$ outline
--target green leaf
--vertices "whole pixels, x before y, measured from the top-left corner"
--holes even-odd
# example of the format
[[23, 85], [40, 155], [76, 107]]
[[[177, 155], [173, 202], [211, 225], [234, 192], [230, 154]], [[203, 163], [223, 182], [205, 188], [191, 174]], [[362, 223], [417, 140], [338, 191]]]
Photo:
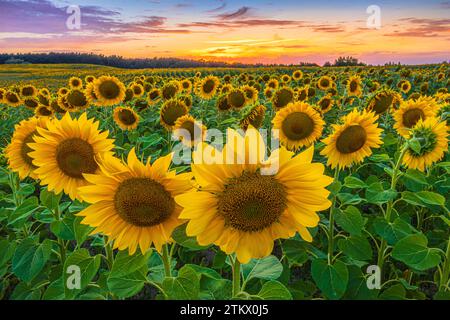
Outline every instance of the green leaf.
[[28, 218], [39, 208], [38, 201], [37, 197], [30, 197], [26, 199], [25, 198], [24, 202], [11, 213], [8, 219], [8, 225], [18, 228], [22, 227]]
[[54, 281], [52, 281], [45, 291], [43, 295], [42, 299], [47, 300], [62, 300], [65, 298], [64, 287], [64, 281], [62, 277]]
[[242, 266], [242, 272], [244, 281], [248, 282], [250, 279], [255, 278], [269, 280], [276, 280], [281, 276], [283, 269], [282, 265], [276, 256], [271, 255], [261, 259], [253, 259], [248, 263]]
[[380, 204], [382, 204], [394, 199], [397, 195], [397, 192], [393, 190], [384, 190], [383, 186], [380, 182], [376, 182], [376, 183], [369, 184], [371, 185], [366, 189], [365, 196], [365, 197], [369, 203]]
[[200, 291], [200, 278], [196, 271], [189, 265], [184, 265], [179, 271], [177, 277], [166, 277], [162, 283], [162, 287], [164, 291], [167, 295], [169, 299], [180, 300], [193, 300], [197, 299]]
[[353, 235], [360, 235], [363, 229], [365, 224], [365, 220], [362, 216], [358, 208], [352, 206], [348, 206], [344, 211], [337, 209], [334, 214], [335, 219], [337, 224], [343, 229]]
[[16, 247], [16, 242], [10, 242], [7, 240], [0, 240], [0, 267], [2, 267], [7, 264], [12, 257], [13, 257]]
[[342, 205], [352, 205], [361, 203], [364, 199], [362, 199], [359, 195], [355, 194], [347, 193], [338, 193], [337, 196]]
[[285, 240], [282, 244], [283, 254], [287, 257], [290, 266], [295, 265], [303, 265], [308, 259], [308, 255], [306, 246], [305, 242], [303, 242], [295, 240], [287, 239], [289, 240]]
[[175, 241], [178, 244], [189, 249], [196, 250], [202, 250], [207, 248], [207, 246], [200, 246], [197, 242], [195, 237], [188, 237], [186, 234], [186, 228], [187, 224], [183, 224], [175, 229], [172, 234], [172, 237]]
[[329, 265], [326, 260], [316, 259], [312, 261], [311, 269], [311, 273], [312, 277], [316, 284], [325, 296], [330, 299], [336, 300], [342, 297], [346, 290], [348, 282], [349, 276], [347, 267], [344, 263], [337, 259], [333, 265]]
[[271, 280], [272, 281], [265, 282], [257, 295], [260, 298], [264, 300], [292, 300], [292, 296], [288, 289], [281, 283], [277, 281]]
[[349, 176], [344, 179], [344, 186], [353, 189], [359, 189], [366, 188], [367, 186], [367, 184], [365, 182], [358, 178], [353, 176]]
[[373, 225], [376, 233], [381, 237], [386, 240], [389, 245], [394, 245], [400, 240], [409, 235], [413, 233], [415, 230], [412, 226], [401, 218], [397, 218], [392, 222], [388, 223], [384, 218], [379, 217], [375, 219]]
[[359, 236], [352, 236], [346, 239], [340, 239], [338, 242], [338, 247], [348, 256], [353, 259], [366, 261], [371, 259], [373, 254], [371, 245], [367, 239], [363, 237]]
[[416, 138], [412, 138], [407, 141], [409, 148], [413, 150], [416, 154], [420, 154], [421, 149], [421, 145], [420, 141]]
[[83, 217], [76, 217], [73, 221], [73, 228], [74, 236], [78, 246], [79, 248], [84, 242], [88, 236], [94, 228], [90, 227], [89, 225], [81, 224], [81, 222], [83, 219]]
[[61, 199], [63, 193], [62, 192], [56, 196], [53, 192], [49, 192], [46, 187], [45, 189], [41, 189], [40, 194], [40, 200], [41, 204], [49, 209], [54, 211], [54, 210], [58, 209], [59, 203]]
[[428, 191], [421, 191], [414, 194], [424, 203], [433, 205], [444, 206], [445, 204], [445, 197], [437, 193]]
[[425, 235], [420, 233], [416, 234], [409, 235], [402, 239], [397, 242], [393, 249], [392, 253], [392, 257], [398, 260], [403, 262], [409, 266], [413, 268], [421, 271], [429, 269], [437, 266], [441, 262], [441, 257], [438, 250], [434, 248], [427, 248], [428, 240]]
[[337, 181], [333, 181], [327, 188], [332, 194], [333, 195], [337, 195], [341, 189], [342, 187], [342, 186], [341, 182]]
[[406, 298], [406, 291], [402, 284], [396, 284], [383, 291], [380, 295], [379, 298], [383, 300], [405, 300]]
[[57, 220], [51, 223], [50, 225], [50, 229], [57, 237], [62, 239], [65, 240], [74, 240], [75, 236], [73, 228], [74, 219], [75, 219], [73, 215], [69, 213], [66, 213], [63, 218], [62, 220]]
[[40, 244], [34, 243], [36, 242], [32, 239], [29, 238], [24, 240], [18, 245], [13, 258], [12, 263], [12, 269], [15, 275], [20, 279], [26, 282], [28, 282], [38, 275], [45, 265], [50, 256], [52, 247], [52, 242], [48, 239], [44, 240], [44, 242]]
[[[100, 255], [96, 255], [95, 257], [91, 257], [87, 249], [79, 249], [70, 254], [70, 255], [66, 260], [64, 266], [64, 270], [63, 274], [65, 294], [67, 298], [73, 298], [77, 296], [81, 291], [83, 291], [96, 274], [100, 265], [101, 259]], [[68, 284], [67, 286], [68, 278], [73, 274], [67, 273], [69, 266], [75, 266], [79, 267], [80, 271], [80, 289], [69, 289]]]

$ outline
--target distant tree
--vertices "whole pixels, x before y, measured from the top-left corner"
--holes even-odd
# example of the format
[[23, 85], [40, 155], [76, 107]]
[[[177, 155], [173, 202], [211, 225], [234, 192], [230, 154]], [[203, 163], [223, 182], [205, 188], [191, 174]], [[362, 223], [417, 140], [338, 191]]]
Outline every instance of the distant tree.
[[4, 64], [27, 64], [29, 63], [21, 59], [14, 58], [10, 58], [5, 61], [4, 60]]
[[326, 64], [323, 65], [323, 67], [330, 67], [333, 65], [328, 61], [324, 63]]
[[358, 59], [350, 56], [346, 56], [348, 57], [340, 57], [336, 59], [333, 65], [334, 66], [364, 66], [367, 65], [363, 63], [358, 61]]

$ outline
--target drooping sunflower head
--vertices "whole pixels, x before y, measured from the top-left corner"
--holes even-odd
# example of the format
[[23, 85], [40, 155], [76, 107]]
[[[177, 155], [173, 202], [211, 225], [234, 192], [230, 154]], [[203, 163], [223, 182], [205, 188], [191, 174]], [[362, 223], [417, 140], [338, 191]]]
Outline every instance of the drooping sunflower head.
[[190, 115], [187, 114], [178, 118], [173, 128], [173, 135], [179, 139], [185, 146], [191, 147], [196, 145], [204, 140], [206, 136], [206, 127], [200, 122]]
[[289, 87], [282, 87], [280, 88], [274, 92], [274, 94], [272, 98], [272, 104], [275, 110], [279, 110], [283, 108], [293, 101], [295, 96], [293, 89]]
[[34, 111], [36, 117], [52, 117], [54, 113], [53, 109], [51, 107], [43, 105], [39, 105]]
[[344, 168], [363, 161], [365, 157], [372, 155], [372, 148], [378, 148], [382, 143], [381, 137], [382, 129], [378, 128], [376, 121], [379, 118], [373, 113], [366, 110], [360, 112], [355, 109], [350, 113], [342, 118], [342, 124], [332, 124], [333, 132], [327, 138], [323, 139], [325, 146], [321, 153], [328, 158], [327, 164], [334, 169], [335, 167]]
[[222, 112], [230, 110], [232, 107], [228, 102], [227, 94], [220, 95], [216, 102], [216, 106], [219, 112]]
[[240, 128], [244, 130], [245, 131], [247, 130], [249, 126], [251, 126], [256, 129], [259, 129], [263, 124], [265, 117], [266, 107], [262, 105], [257, 105], [255, 106], [249, 107], [248, 110], [244, 110], [243, 116], [242, 117], [240, 121]]
[[164, 100], [168, 100], [174, 98], [181, 90], [181, 86], [178, 81], [174, 80], [173, 80], [164, 84], [162, 88], [161, 89], [161, 95]]
[[218, 85], [219, 85], [220, 81], [217, 77], [213, 76], [206, 76], [200, 83], [198, 87], [198, 95], [204, 99], [207, 100], [211, 99], [216, 93]]
[[[274, 151], [266, 161], [252, 162], [249, 156], [266, 149], [262, 138], [254, 128], [249, 128], [243, 136], [230, 129], [228, 133], [228, 141], [222, 151], [215, 150], [218, 159], [225, 159], [231, 153], [239, 159], [245, 159], [244, 163], [203, 163], [200, 150], [194, 151], [192, 171], [199, 186], [198, 191], [189, 192], [175, 197], [175, 201], [184, 208], [179, 217], [188, 220], [186, 231], [189, 236], [195, 236], [200, 245], [216, 244], [227, 254], [235, 253], [238, 260], [244, 264], [253, 258], [262, 258], [272, 253], [274, 240], [291, 237], [298, 232], [304, 240], [311, 242], [312, 238], [307, 228], [317, 226], [319, 218], [316, 212], [327, 209], [330, 205], [328, 198], [329, 192], [325, 188], [333, 180], [323, 174], [324, 168], [322, 164], [312, 163], [313, 147], [293, 158], [293, 154], [282, 147]], [[268, 174], [264, 169], [266, 163], [279, 163], [278, 171]]]
[[20, 88], [20, 93], [22, 97], [34, 97], [38, 94], [38, 90], [32, 85], [25, 85]]
[[182, 208], [174, 201], [174, 197], [192, 189], [191, 182], [192, 174], [188, 173], [176, 175], [175, 171], [169, 171], [172, 154], [157, 159], [154, 163], [150, 165], [150, 159], [145, 163], [138, 160], [133, 147], [128, 155], [127, 164], [111, 156], [105, 156], [99, 165], [100, 169], [98, 173], [84, 175], [91, 184], [80, 188], [80, 194], [82, 199], [92, 205], [77, 214], [85, 218], [81, 222], [96, 228], [94, 232], [107, 235], [109, 240], [114, 243], [114, 248], [121, 250], [128, 249], [130, 255], [135, 253], [138, 246], [143, 254], [153, 245], [160, 252], [164, 244], [171, 242], [171, 235], [174, 229], [184, 222], [178, 217]]
[[247, 101], [245, 94], [242, 90], [238, 88], [233, 88], [235, 89], [230, 90], [227, 95], [227, 102], [232, 108], [240, 110], [241, 109], [246, 105]]
[[332, 98], [331, 94], [329, 94], [324, 96], [318, 101], [317, 105], [319, 110], [322, 114], [324, 114], [330, 110], [331, 110], [332, 107], [334, 102]]
[[88, 119], [85, 112], [77, 119], [72, 119], [68, 111], [60, 120], [54, 118], [51, 122], [47, 123], [47, 128], [37, 128], [39, 136], [34, 136], [34, 143], [27, 144], [33, 151], [27, 154], [33, 159], [33, 165], [36, 166], [35, 172], [40, 181], [41, 185], [47, 185], [49, 191], [53, 191], [57, 194], [63, 191], [70, 196], [71, 199], [80, 199], [79, 194], [78, 187], [88, 184], [83, 175], [87, 173], [97, 173], [99, 169], [100, 158], [106, 154], [112, 154], [113, 144], [113, 140], [107, 138], [108, 132], [100, 132], [99, 128], [99, 123], [93, 119]]
[[402, 101], [402, 97], [396, 92], [392, 90], [388, 89], [382, 89], [370, 97], [367, 104], [367, 109], [374, 112], [378, 115], [387, 112], [397, 105]]
[[74, 109], [79, 110], [87, 108], [89, 104], [89, 102], [84, 92], [84, 91], [77, 89], [73, 89], [68, 92], [68, 94], [63, 98], [65, 98], [67, 103], [71, 106], [71, 109]]
[[58, 102], [59, 107], [64, 110], [69, 112], [73, 112], [77, 111], [77, 108], [74, 107], [67, 102], [67, 97], [65, 96], [58, 96], [57, 100]]
[[327, 76], [323, 76], [321, 77], [320, 77], [317, 83], [318, 88], [322, 90], [327, 90], [332, 87], [334, 82], [333, 81], [331, 77]]
[[394, 128], [396, 129], [399, 134], [405, 137], [409, 134], [409, 130], [416, 125], [417, 122], [421, 119], [425, 120], [430, 117], [434, 117], [436, 113], [437, 109], [431, 101], [425, 97], [421, 97], [416, 100], [409, 100], [403, 101], [400, 105], [399, 109], [395, 112], [393, 116], [395, 120]]
[[[445, 152], [448, 152], [448, 133], [450, 128], [447, 126], [445, 121], [441, 121], [434, 117], [430, 117], [425, 120], [420, 119], [412, 129], [407, 137], [408, 147], [403, 159], [403, 163], [409, 168], [423, 171], [434, 163], [442, 159]], [[408, 142], [414, 140], [414, 144]]]
[[362, 81], [360, 77], [356, 75], [351, 77], [350, 78], [347, 84], [347, 91], [349, 96], [360, 96], [362, 93]]
[[310, 105], [304, 102], [296, 102], [287, 105], [286, 107], [277, 112], [272, 122], [274, 129], [278, 130], [280, 142], [284, 146], [289, 150], [293, 150], [294, 151], [304, 146], [309, 146], [319, 139], [322, 134], [324, 123], [320, 114]]
[[11, 143], [5, 148], [5, 154], [8, 160], [8, 165], [12, 171], [18, 173], [20, 179], [24, 179], [28, 176], [36, 180], [37, 176], [34, 172], [35, 167], [32, 162], [32, 158], [28, 155], [32, 150], [28, 145], [28, 143], [33, 142], [33, 136], [37, 135], [37, 127], [45, 128], [48, 118], [39, 118], [33, 117], [28, 119], [23, 120], [15, 126], [15, 130], [11, 139]]
[[133, 109], [126, 107], [116, 107], [114, 110], [113, 117], [115, 122], [121, 129], [126, 130], [133, 130], [137, 128], [139, 121], [139, 116]]
[[192, 96], [188, 94], [183, 94], [185, 95], [181, 95], [180, 94], [179, 99], [181, 99], [189, 109], [193, 106], [193, 101]]
[[69, 87], [72, 89], [82, 89], [83, 85], [83, 84], [82, 80], [78, 77], [77, 77], [74, 76], [69, 79]]
[[93, 86], [95, 95], [98, 101], [98, 105], [105, 106], [112, 106], [121, 103], [125, 97], [125, 93], [126, 89], [124, 84], [117, 78], [112, 76], [102, 76], [93, 81]]
[[59, 114], [63, 114], [67, 111], [65, 109], [61, 108], [61, 106], [59, 104], [58, 99], [53, 99], [50, 104], [50, 107], [54, 113]]
[[14, 92], [15, 91], [7, 90], [4, 95], [4, 99], [3, 99], [5, 103], [12, 107], [17, 107], [21, 105], [22, 103], [22, 101], [18, 93]]
[[183, 101], [179, 99], [172, 99], [165, 101], [160, 110], [160, 122], [167, 130], [171, 131], [173, 128], [178, 118], [187, 114], [189, 110]]
[[51, 95], [46, 95], [42, 93], [39, 93], [37, 96], [38, 99], [40, 104], [47, 106], [49, 106], [50, 105]]

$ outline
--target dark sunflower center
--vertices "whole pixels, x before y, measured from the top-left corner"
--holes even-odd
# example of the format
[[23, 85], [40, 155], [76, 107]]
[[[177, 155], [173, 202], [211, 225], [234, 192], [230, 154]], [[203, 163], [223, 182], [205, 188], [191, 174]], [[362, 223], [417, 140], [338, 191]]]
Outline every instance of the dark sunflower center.
[[403, 115], [403, 124], [408, 128], [412, 128], [420, 119], [424, 119], [426, 117], [425, 116], [424, 112], [420, 109], [416, 108], [417, 109], [411, 109], [406, 111]]
[[61, 142], [57, 147], [56, 152], [56, 158], [59, 168], [68, 176], [81, 179], [83, 178], [83, 173], [88, 173], [92, 174], [96, 172], [98, 166], [95, 160], [95, 156], [93, 148], [89, 143], [79, 138], [71, 138]]
[[223, 216], [226, 224], [241, 231], [250, 232], [256, 232], [264, 229], [276, 222], [287, 207], [286, 192], [282, 184], [277, 181], [273, 176], [264, 176], [257, 173], [252, 173], [244, 172], [241, 177], [231, 179], [223, 192], [218, 195], [218, 213]]
[[86, 97], [83, 92], [82, 92], [78, 90], [73, 90], [75, 91], [71, 91], [66, 97], [68, 103], [74, 107], [83, 107], [87, 105], [87, 101]]
[[348, 154], [355, 152], [361, 149], [364, 145], [367, 139], [367, 134], [364, 128], [359, 125], [353, 125], [346, 128], [339, 136], [336, 142], [336, 146], [337, 150], [341, 153]]
[[131, 125], [135, 123], [137, 119], [136, 118], [136, 117], [132, 111], [126, 109], [122, 109], [118, 114], [120, 120], [123, 124], [127, 125]]
[[166, 220], [175, 209], [175, 202], [171, 196], [161, 184], [149, 178], [131, 178], [122, 182], [119, 186], [114, 197], [114, 202], [115, 208], [121, 218], [130, 224], [141, 227], [147, 227], [156, 225]]
[[35, 109], [38, 105], [39, 104], [37, 100], [33, 98], [29, 98], [25, 100], [24, 103], [26, 106], [27, 107], [31, 109]]
[[191, 141], [194, 141], [196, 137], [195, 136], [195, 131], [196, 125], [191, 121], [184, 121], [180, 127], [180, 128], [188, 131], [190, 135]]
[[72, 79], [72, 84], [74, 87], [78, 87], [80, 84], [79, 80], [75, 79], [73, 81]]
[[175, 101], [175, 102], [170, 103], [166, 108], [165, 107], [162, 113], [162, 118], [165, 123], [171, 126], [173, 126], [178, 118], [186, 114], [186, 110], [183, 106], [183, 105]]
[[190, 86], [189, 82], [183, 82], [182, 85], [184, 89], [188, 89]]
[[98, 89], [102, 97], [106, 99], [114, 99], [118, 97], [120, 93], [120, 88], [117, 84], [117, 83], [112, 80], [105, 80], [107, 81], [103, 81], [99, 86]]
[[41, 106], [38, 110], [38, 114], [42, 116], [48, 116], [52, 115], [52, 110], [48, 108], [45, 106]]
[[351, 92], [355, 92], [356, 91], [358, 87], [358, 83], [355, 81], [351, 81], [350, 84], [350, 90]]
[[6, 97], [7, 101], [12, 102], [10, 103], [15, 103], [19, 102], [19, 98], [18, 98], [17, 94], [9, 92], [7, 94], [6, 92]]
[[276, 94], [276, 107], [278, 108], [282, 108], [286, 106], [288, 104], [293, 101], [293, 94], [290, 90], [284, 89], [280, 89]]
[[214, 90], [215, 86], [215, 81], [210, 79], [206, 81], [203, 85], [203, 89], [205, 93], [210, 93]]
[[26, 96], [30, 96], [34, 94], [34, 89], [31, 87], [24, 87], [22, 90], [22, 95]]
[[322, 79], [321, 82], [321, 86], [324, 87], [328, 87], [329, 85], [329, 80], [327, 79]]
[[35, 167], [32, 162], [32, 158], [27, 154], [33, 151], [28, 145], [28, 143], [32, 143], [34, 142], [33, 137], [37, 132], [35, 129], [34, 131], [27, 135], [23, 141], [21, 148], [21, 157], [24, 162], [29, 165], [35, 168]]
[[177, 87], [176, 89], [175, 85], [170, 85], [163, 88], [163, 95], [164, 99], [169, 99], [175, 96], [175, 95], [177, 91]]
[[309, 136], [314, 130], [314, 123], [312, 119], [306, 114], [302, 112], [295, 112], [290, 114], [283, 120], [282, 125], [282, 129], [287, 138], [291, 140], [300, 140], [305, 138]]
[[153, 90], [155, 91], [151, 91], [149, 95], [149, 96], [151, 100], [155, 100], [155, 99], [159, 98], [159, 91], [157, 90]]
[[393, 96], [391, 95], [379, 95], [374, 99], [374, 103], [372, 109], [376, 114], [380, 114], [384, 112], [392, 105], [393, 101]]
[[140, 86], [134, 86], [133, 89], [133, 91], [135, 95], [139, 95], [143, 92], [142, 91]]
[[243, 107], [245, 103], [245, 95], [240, 91], [233, 91], [228, 94], [228, 103], [233, 107], [238, 109]]
[[325, 110], [330, 106], [331, 100], [327, 98], [323, 99], [320, 102], [320, 106], [322, 110]]

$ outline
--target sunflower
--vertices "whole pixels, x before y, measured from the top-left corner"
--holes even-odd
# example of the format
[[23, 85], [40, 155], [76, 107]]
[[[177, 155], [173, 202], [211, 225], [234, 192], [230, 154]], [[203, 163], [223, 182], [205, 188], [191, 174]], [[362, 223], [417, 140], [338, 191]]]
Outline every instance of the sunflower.
[[230, 84], [228, 83], [224, 85], [220, 88], [220, 91], [219, 89], [220, 94], [225, 94], [229, 92], [233, 89], [233, 86]]
[[130, 255], [134, 254], [139, 246], [143, 254], [153, 245], [160, 252], [164, 244], [171, 242], [171, 235], [174, 229], [184, 222], [178, 218], [182, 208], [175, 203], [174, 197], [190, 190], [192, 174], [188, 173], [176, 175], [175, 171], [169, 171], [172, 154], [159, 158], [151, 165], [149, 160], [144, 164], [137, 159], [134, 148], [128, 154], [127, 164], [111, 156], [106, 156], [100, 165], [100, 171], [95, 174], [84, 174], [90, 185], [79, 188], [81, 199], [92, 204], [77, 215], [84, 217], [82, 223], [95, 227], [94, 232], [107, 235], [109, 240], [114, 242], [114, 247], [123, 250], [128, 249]]
[[179, 96], [179, 99], [181, 99], [189, 109], [191, 108], [193, 104], [193, 100], [191, 95], [186, 94], [184, 95]]
[[61, 87], [60, 89], [59, 87], [57, 94], [61, 96], [62, 96], [66, 95], [69, 91], [69, 89], [65, 87]]
[[291, 82], [291, 77], [288, 75], [284, 75], [281, 77], [281, 81], [285, 84], [289, 84], [290, 80]]
[[220, 82], [220, 81], [217, 77], [213, 76], [206, 76], [200, 83], [198, 89], [198, 94], [202, 99], [209, 100], [216, 94], [217, 88]]
[[181, 90], [181, 86], [178, 81], [174, 80], [171, 81], [167, 83], [165, 83], [161, 89], [161, 95], [164, 100], [169, 100], [175, 97], [177, 93], [179, 93]]
[[6, 92], [6, 90], [2, 88], [0, 88], [0, 103], [3, 103], [4, 101], [5, 96]]
[[67, 97], [65, 96], [59, 96], [57, 99], [58, 105], [60, 108], [64, 110], [70, 112], [74, 112], [78, 109], [68, 103], [67, 101]]
[[83, 84], [82, 80], [78, 77], [71, 77], [69, 80], [69, 87], [72, 89], [81, 89], [83, 86]]
[[113, 117], [115, 122], [121, 129], [126, 130], [133, 130], [137, 128], [139, 121], [139, 116], [133, 109], [126, 107], [116, 107], [114, 110]]
[[257, 100], [258, 96], [258, 90], [252, 86], [246, 85], [244, 85], [241, 89], [244, 93], [246, 98], [247, 104], [252, 104]]
[[277, 88], [278, 90], [279, 84], [279, 83], [277, 79], [271, 79], [267, 82], [266, 87], [276, 90]]
[[28, 143], [33, 142], [33, 136], [38, 134], [36, 128], [39, 127], [46, 128], [47, 118], [39, 118], [33, 117], [28, 119], [23, 120], [15, 126], [15, 130], [11, 139], [11, 143], [5, 148], [5, 154], [8, 160], [9, 168], [14, 172], [18, 173], [20, 179], [24, 179], [28, 176], [36, 180], [37, 176], [34, 172], [35, 167], [32, 162], [32, 158], [27, 154], [33, 150], [28, 145]]
[[73, 89], [68, 92], [68, 94], [64, 97], [66, 100], [67, 104], [69, 104], [73, 110], [74, 109], [79, 110], [87, 108], [89, 104], [89, 101], [86, 96], [84, 92], [78, 89]]
[[360, 77], [358, 76], [352, 76], [349, 80], [347, 86], [347, 92], [349, 96], [355, 96], [359, 97], [362, 93], [362, 84], [361, 86], [362, 81]]
[[181, 85], [183, 92], [187, 93], [191, 93], [192, 89], [192, 83], [189, 79], [185, 79], [181, 81]]
[[[332, 182], [331, 178], [323, 174], [324, 166], [319, 163], [311, 163], [314, 151], [312, 147], [304, 152], [292, 158], [293, 154], [282, 147], [274, 151], [266, 162], [263, 158], [257, 159], [256, 164], [250, 158], [259, 150], [266, 150], [263, 140], [256, 129], [250, 127], [244, 137], [229, 128], [229, 136], [233, 137], [233, 143], [228, 142], [222, 151], [216, 150], [218, 158], [225, 159], [236, 141], [238, 145], [243, 145], [233, 154], [239, 159], [243, 159], [244, 164], [206, 164], [196, 160], [201, 158], [200, 151], [195, 151], [192, 171], [199, 186], [198, 190], [185, 193], [175, 197], [175, 201], [184, 208], [179, 217], [188, 220], [186, 231], [189, 236], [195, 236], [200, 245], [216, 244], [227, 254], [235, 253], [240, 263], [248, 263], [251, 258], [262, 258], [272, 253], [274, 240], [293, 237], [298, 231], [302, 238], [309, 242], [313, 239], [307, 228], [316, 227], [320, 219], [316, 212], [330, 207], [330, 202], [327, 198], [330, 192], [324, 188]], [[279, 169], [275, 174], [269, 175], [263, 169], [270, 163], [279, 163]]]
[[39, 93], [37, 96], [38, 99], [40, 104], [47, 106], [51, 105], [50, 104], [50, 100], [51, 96], [50, 95], [46, 95], [42, 93]]
[[58, 99], [53, 99], [50, 104], [50, 108], [52, 109], [54, 113], [63, 114], [67, 111], [61, 107], [59, 104]]
[[178, 118], [173, 128], [174, 136], [178, 138], [185, 146], [191, 147], [196, 145], [204, 140], [206, 136], [206, 127], [190, 115], [185, 115]]
[[398, 105], [402, 101], [402, 97], [396, 92], [392, 90], [388, 89], [382, 89], [374, 94], [373, 96], [369, 98], [366, 108], [370, 111], [374, 111], [378, 115], [390, 110], [393, 107]]
[[407, 80], [403, 80], [398, 83], [398, 87], [402, 92], [406, 94], [407, 93], [411, 90], [411, 83]]
[[148, 93], [147, 97], [147, 101], [149, 105], [153, 105], [158, 103], [161, 99], [161, 93], [160, 89], [154, 88]]
[[321, 98], [317, 104], [321, 113], [324, 114], [330, 110], [332, 110], [331, 109], [333, 105], [333, 100], [330, 93], [327, 95]]
[[48, 97], [50, 96], [50, 92], [48, 88], [41, 88], [38, 93], [39, 94], [43, 96]]
[[187, 114], [189, 110], [187, 106], [185, 105], [184, 101], [177, 99], [172, 99], [165, 101], [160, 110], [160, 122], [167, 130], [171, 131], [173, 128], [178, 118]]
[[292, 77], [295, 81], [297, 81], [303, 78], [303, 72], [301, 70], [297, 70], [293, 72]]
[[130, 85], [130, 88], [133, 92], [133, 96], [136, 97], [141, 97], [145, 92], [144, 88], [141, 84], [135, 83], [134, 83]]
[[268, 99], [270, 100], [273, 96], [274, 91], [270, 88], [266, 88], [264, 91], [264, 96]]
[[232, 108], [237, 109], [241, 109], [246, 105], [247, 101], [245, 93], [240, 89], [239, 88], [235, 88], [231, 90], [230, 90], [227, 95], [227, 104], [231, 106]]
[[400, 106], [398, 110], [393, 115], [395, 122], [394, 127], [399, 134], [405, 137], [409, 134], [409, 130], [421, 119], [425, 120], [430, 117], [434, 117], [437, 111], [432, 103], [430, 103], [430, 100], [425, 97], [421, 97], [416, 100], [411, 100], [403, 101]]
[[290, 103], [294, 101], [294, 97], [295, 95], [293, 90], [289, 87], [282, 87], [275, 91], [271, 101], [273, 106], [275, 110], [279, 110], [281, 109]]
[[412, 129], [407, 139], [414, 139], [420, 143], [420, 150], [414, 150], [409, 146], [403, 158], [403, 162], [408, 168], [417, 169], [421, 171], [425, 171], [425, 168], [440, 160], [448, 150], [448, 134], [449, 128], [444, 121], [440, 122], [436, 117], [431, 117], [424, 120], [420, 119]]
[[23, 97], [34, 97], [38, 94], [38, 90], [32, 85], [25, 85], [20, 88], [20, 95]]
[[111, 76], [102, 76], [93, 81], [93, 85], [94, 93], [98, 100], [98, 104], [102, 106], [112, 106], [122, 102], [125, 97], [125, 92], [126, 90], [124, 85], [118, 78]]
[[33, 151], [28, 153], [33, 160], [33, 164], [38, 168], [35, 171], [42, 185], [48, 185], [48, 190], [53, 191], [57, 194], [63, 191], [70, 196], [72, 200], [79, 199], [78, 187], [86, 185], [88, 183], [82, 175], [86, 173], [98, 173], [100, 160], [103, 155], [108, 154], [112, 154], [113, 144], [113, 140], [107, 138], [108, 132], [100, 132], [98, 128], [100, 123], [92, 119], [88, 119], [85, 112], [77, 119], [72, 119], [68, 111], [61, 120], [55, 119], [47, 124], [47, 128], [37, 128], [39, 136], [34, 137], [35, 143], [29, 143], [28, 145]]
[[262, 105], [258, 105], [250, 107], [249, 106], [248, 110], [244, 110], [243, 115], [240, 121], [240, 128], [244, 130], [245, 131], [247, 130], [249, 126], [251, 126], [257, 129], [261, 127], [262, 127], [265, 117], [266, 107]]
[[382, 129], [378, 128], [376, 121], [379, 117], [373, 113], [366, 110], [360, 112], [355, 109], [347, 115], [343, 117], [343, 124], [333, 124], [333, 133], [323, 140], [326, 146], [320, 153], [328, 158], [327, 165], [334, 169], [336, 167], [343, 168], [348, 167], [354, 163], [362, 162], [364, 158], [372, 154], [372, 148], [378, 148], [382, 143], [381, 137]]
[[216, 102], [216, 106], [219, 112], [227, 111], [231, 109], [232, 107], [228, 102], [228, 97], [225, 93], [218, 98]]
[[53, 116], [54, 112], [52, 108], [48, 106], [43, 105], [39, 105], [34, 111], [35, 115], [38, 117], [49, 117]]
[[31, 96], [24, 98], [23, 101], [24, 106], [29, 109], [34, 111], [39, 105], [39, 102], [37, 98], [32, 96]]
[[96, 78], [92, 75], [87, 75], [85, 78], [85, 82], [88, 83], [92, 83], [94, 82]]
[[304, 146], [309, 146], [315, 142], [322, 134], [324, 124], [325, 124], [320, 115], [312, 106], [304, 102], [296, 102], [288, 105], [284, 108], [277, 112], [272, 122], [273, 126], [273, 129], [279, 130], [279, 137], [281, 144], [289, 150], [294, 151]]
[[22, 102], [19, 95], [16, 92], [9, 90], [5, 92], [4, 98], [4, 102], [10, 106], [13, 107], [21, 106]]
[[327, 90], [330, 88], [332, 88], [334, 82], [333, 81], [331, 77], [327, 76], [323, 76], [318, 80], [317, 84], [318, 88], [319, 88], [322, 90]]

